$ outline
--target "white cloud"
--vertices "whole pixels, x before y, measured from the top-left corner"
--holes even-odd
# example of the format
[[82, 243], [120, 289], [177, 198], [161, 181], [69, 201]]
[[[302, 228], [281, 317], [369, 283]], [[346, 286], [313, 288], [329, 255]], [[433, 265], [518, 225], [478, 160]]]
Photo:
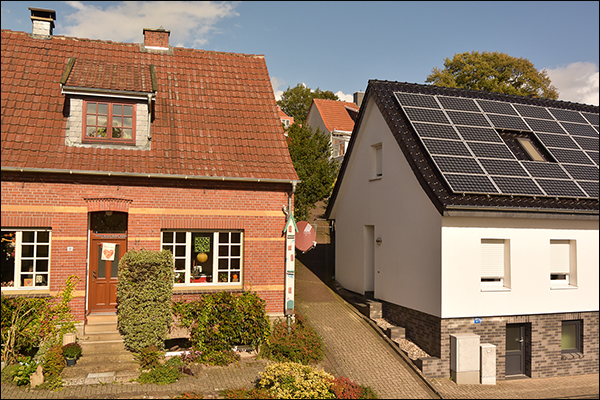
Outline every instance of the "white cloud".
[[110, 40], [121, 42], [143, 42], [143, 28], [157, 29], [161, 26], [165, 29], [171, 31], [170, 44], [178, 47], [188, 42], [187, 47], [198, 47], [207, 43], [209, 34], [219, 32], [215, 25], [222, 19], [239, 15], [235, 11], [236, 3], [226, 3], [170, 1], [127, 1], [106, 7], [84, 4], [78, 1], [70, 1], [66, 3], [77, 11], [65, 16], [64, 21], [57, 21], [57, 31], [60, 27], [60, 34], [85, 38]]
[[355, 101], [353, 99], [353, 95], [351, 94], [345, 94], [341, 91], [337, 91], [339, 92], [335, 93], [341, 101], [351, 102]]
[[599, 84], [600, 79], [597, 65], [589, 62], [576, 62], [564, 67], [559, 67], [555, 69], [546, 69], [553, 85], [559, 90], [559, 100], [588, 104], [599, 105]]
[[272, 86], [276, 101], [282, 100], [281, 99], [281, 97], [284, 91], [278, 88], [285, 85], [285, 81], [281, 78], [273, 77], [270, 78]]

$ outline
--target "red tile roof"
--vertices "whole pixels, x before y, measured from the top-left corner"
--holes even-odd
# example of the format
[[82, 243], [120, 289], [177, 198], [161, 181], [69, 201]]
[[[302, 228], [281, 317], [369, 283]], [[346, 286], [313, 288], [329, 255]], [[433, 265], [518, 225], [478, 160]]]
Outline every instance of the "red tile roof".
[[290, 125], [294, 123], [294, 118], [289, 116], [284, 112], [283, 112], [279, 106], [278, 107], [278, 115], [281, 120], [287, 119], [290, 123]]
[[351, 117], [347, 109], [348, 107], [353, 111], [358, 112], [359, 108], [355, 103], [351, 102], [321, 99], [313, 99], [314, 104], [318, 111], [328, 131], [331, 132], [335, 130], [352, 132], [354, 125], [354, 121]]
[[[45, 39], [33, 38], [27, 33], [3, 30], [1, 34], [2, 53], [1, 98], [2, 168], [38, 168], [58, 170], [180, 175], [186, 176], [291, 180], [298, 179], [290, 158], [278, 113], [264, 57], [260, 56], [177, 48], [170, 52], [144, 52], [140, 44], [122, 43], [57, 36]], [[67, 110], [59, 82], [72, 56], [76, 61], [65, 86], [145, 92], [152, 92], [150, 65], [154, 65], [157, 87], [154, 120], [151, 125], [151, 150], [98, 148], [66, 145], [67, 117], [62, 114]]]

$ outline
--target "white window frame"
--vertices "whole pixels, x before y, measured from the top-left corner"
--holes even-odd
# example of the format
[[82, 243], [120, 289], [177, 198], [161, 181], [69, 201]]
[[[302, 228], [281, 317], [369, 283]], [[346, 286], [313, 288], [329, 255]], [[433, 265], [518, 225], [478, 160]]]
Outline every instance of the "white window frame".
[[[184, 254], [180, 254], [176, 251], [172, 251], [175, 263], [185, 267], [174, 270], [179, 271], [183, 271], [184, 277], [183, 282], [177, 282], [177, 277], [173, 287], [221, 286], [241, 286], [243, 281], [244, 265], [244, 232], [237, 230], [228, 231], [224, 230], [163, 230], [161, 233], [161, 250], [166, 247], [177, 246], [184, 248]], [[192, 238], [194, 233], [212, 234], [211, 248], [212, 256], [211, 274], [213, 278], [213, 282], [199, 282], [195, 283], [191, 282], [193, 263], [193, 247]], [[165, 243], [165, 233], [173, 233], [173, 242]], [[185, 235], [185, 242], [176, 242], [177, 233]], [[231, 242], [232, 238], [232, 234], [240, 234], [239, 243], [235, 242]], [[239, 247], [239, 255], [231, 253], [232, 247]], [[221, 276], [227, 272], [227, 282], [219, 281]], [[221, 236], [227, 234], [228, 238], [227, 242], [221, 241]], [[232, 262], [239, 263], [239, 269], [231, 267]], [[237, 273], [238, 277], [237, 281], [232, 281], [232, 276]], [[228, 265], [227, 269], [220, 268], [224, 262]], [[219, 252], [227, 250], [227, 255], [220, 254]], [[183, 260], [183, 262], [178, 263], [177, 260]], [[209, 271], [203, 271], [204, 274]]]
[[480, 259], [480, 273], [481, 291], [487, 291], [510, 290], [511, 285], [510, 274], [510, 239], [486, 238], [482, 238], [480, 244], [480, 250], [481, 254]]
[[372, 169], [371, 176], [371, 180], [382, 179], [383, 173], [383, 157], [382, 142], [375, 144], [371, 145], [371, 171]]
[[[48, 290], [50, 281], [51, 265], [52, 237], [52, 233], [50, 229], [20, 228], [2, 228], [2, 232], [15, 232], [14, 259], [14, 282], [13, 286], [2, 286], [2, 290], [18, 289], [19, 290]], [[23, 232], [34, 232], [34, 240], [31, 242], [23, 242]], [[48, 242], [38, 242], [38, 232], [48, 232]], [[33, 256], [23, 256], [23, 246], [33, 246]], [[31, 286], [26, 286], [21, 284], [22, 275], [25, 276], [31, 275]], [[47, 256], [38, 256], [38, 246], [47, 246]], [[32, 271], [22, 272], [23, 263], [31, 261], [32, 267]], [[38, 271], [38, 261], [47, 262], [47, 271]], [[38, 285], [38, 279], [43, 279], [42, 276], [46, 276], [46, 285]]]
[[551, 239], [549, 244], [550, 246], [550, 272], [549, 276], [550, 280], [551, 288], [557, 289], [564, 288], [573, 288], [577, 287], [577, 276], [576, 271], [577, 267], [576, 246], [576, 240], [566, 239]]

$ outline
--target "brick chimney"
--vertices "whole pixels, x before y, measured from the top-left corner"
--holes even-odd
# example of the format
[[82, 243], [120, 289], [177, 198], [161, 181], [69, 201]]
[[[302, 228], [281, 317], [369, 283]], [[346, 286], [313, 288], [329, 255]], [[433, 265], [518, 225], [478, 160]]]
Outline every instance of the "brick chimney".
[[54, 22], [56, 19], [56, 13], [54, 10], [29, 7], [30, 12], [31, 10], [32, 30], [32, 35], [48, 36], [52, 36], [52, 31], [54, 27]]
[[162, 26], [157, 29], [151, 29], [145, 28], [143, 29], [144, 39], [144, 46], [151, 49], [158, 50], [169, 50], [169, 42], [170, 30], [165, 30]]

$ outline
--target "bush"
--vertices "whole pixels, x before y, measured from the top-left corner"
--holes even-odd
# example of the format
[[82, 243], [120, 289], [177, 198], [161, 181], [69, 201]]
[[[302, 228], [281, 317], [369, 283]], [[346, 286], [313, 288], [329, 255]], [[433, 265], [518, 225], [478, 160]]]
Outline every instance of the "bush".
[[11, 373], [13, 377], [13, 382], [18, 386], [29, 385], [31, 375], [36, 371], [37, 367], [37, 363], [33, 361], [30, 357], [25, 357], [20, 359], [18, 364], [14, 367], [16, 367]]
[[175, 383], [181, 375], [178, 368], [172, 366], [166, 365], [161, 365], [154, 368], [147, 372], [142, 372], [138, 378], [137, 381], [142, 384], [153, 383], [162, 385], [167, 384]]
[[334, 394], [336, 399], [376, 399], [377, 397], [374, 392], [371, 388], [367, 386], [361, 385], [345, 377], [338, 377], [333, 380], [330, 390]]
[[268, 340], [270, 329], [270, 324], [266, 313], [264, 300], [254, 293], [248, 292], [237, 294], [226, 292], [203, 295], [200, 300], [189, 302], [176, 302], [173, 306], [175, 315], [179, 317], [181, 325], [190, 329], [190, 339], [193, 350], [200, 353], [198, 361], [214, 365], [223, 365], [236, 361], [238, 357], [230, 350], [236, 345], [250, 345], [257, 348]]
[[124, 255], [119, 264], [117, 295], [117, 302], [118, 326], [126, 348], [135, 353], [140, 352], [143, 348], [153, 345], [162, 350], [173, 319], [171, 306], [172, 302], [173, 274], [173, 257], [171, 252], [167, 251], [155, 252], [143, 250], [139, 251], [131, 250]]
[[45, 388], [54, 389], [61, 387], [62, 383], [61, 374], [66, 366], [66, 362], [62, 350], [62, 346], [58, 345], [51, 346], [46, 354], [45, 361], [43, 365], [43, 369]]
[[1, 337], [2, 355], [1, 359], [8, 365], [16, 363], [19, 354], [29, 351], [34, 347], [39, 346], [41, 337], [42, 321], [43, 309], [47, 307], [47, 303], [45, 299], [22, 298], [8, 298], [2, 295], [1, 302]]
[[139, 363], [142, 370], [147, 369], [154, 368], [160, 366], [160, 360], [164, 357], [164, 353], [158, 349], [158, 347], [154, 345], [150, 345], [141, 349], [135, 356], [135, 357]]
[[290, 361], [305, 364], [315, 364], [322, 360], [324, 356], [321, 339], [313, 328], [309, 326], [305, 318], [299, 314], [295, 314], [295, 321], [291, 325], [291, 330], [289, 334], [286, 319], [281, 319], [276, 322], [271, 336], [266, 345], [261, 348], [261, 356], [270, 360], [280, 362]]
[[77, 359], [81, 356], [82, 352], [82, 348], [81, 347], [78, 343], [75, 342], [64, 345], [62, 348], [63, 352], [65, 358], [72, 359]]
[[289, 399], [298, 398], [319, 398], [321, 399], [334, 398], [334, 394], [330, 390], [334, 377], [322, 370], [318, 370], [313, 367], [292, 362], [287, 362], [283, 363], [277, 363], [268, 365], [260, 375], [260, 379], [256, 385], [257, 389], [267, 389], [278, 398], [285, 398]]
[[221, 392], [221, 396], [227, 399], [276, 399], [277, 397], [268, 389], [260, 389], [256, 388], [248, 389], [240, 388], [242, 389], [228, 389]]

